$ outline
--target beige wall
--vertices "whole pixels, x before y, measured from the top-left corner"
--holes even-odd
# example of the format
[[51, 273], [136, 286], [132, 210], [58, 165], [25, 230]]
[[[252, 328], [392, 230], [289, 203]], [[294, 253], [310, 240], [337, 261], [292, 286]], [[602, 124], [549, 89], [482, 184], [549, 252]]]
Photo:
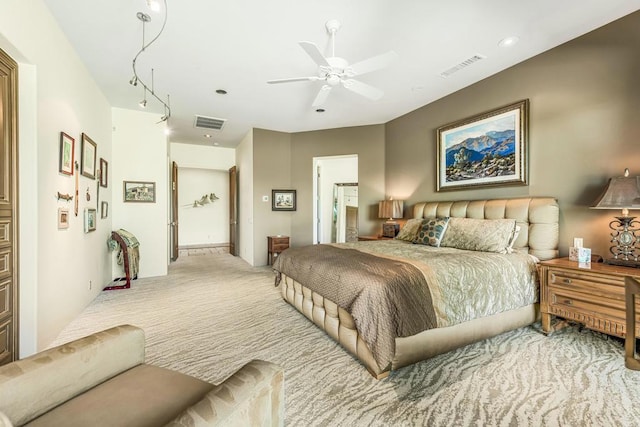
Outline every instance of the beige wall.
[[380, 232], [381, 222], [377, 217], [377, 202], [385, 198], [385, 136], [384, 125], [367, 126], [333, 129], [292, 134], [291, 149], [291, 178], [298, 195], [298, 210], [292, 217], [292, 246], [311, 245], [313, 238], [313, 158], [323, 156], [347, 155], [354, 154], [358, 155], [359, 211], [359, 234], [374, 234]]
[[249, 131], [243, 139], [236, 149], [236, 154], [238, 181], [238, 222], [236, 243], [238, 246], [238, 253], [240, 257], [253, 266], [254, 249], [253, 244], [254, 229], [253, 222], [253, 170], [254, 166], [253, 149], [253, 131]]
[[[609, 244], [608, 223], [618, 211], [597, 211], [589, 209], [611, 176], [621, 175], [625, 167], [629, 167], [632, 174], [640, 175], [640, 53], [640, 13], [636, 12], [600, 29], [544, 53], [487, 79], [390, 122], [386, 126], [386, 186], [389, 195], [407, 200], [411, 203], [424, 200], [449, 200], [533, 196], [555, 196], [560, 203], [560, 253], [566, 256], [573, 237], [583, 237], [585, 245], [598, 254], [607, 255]], [[529, 185], [436, 193], [436, 129], [440, 126], [526, 98], [530, 99], [529, 130]]]
[[[296, 189], [291, 180], [291, 134], [254, 128], [253, 134], [254, 140], [253, 150], [254, 159], [253, 182], [253, 211], [254, 231], [253, 242], [254, 248], [253, 265], [267, 265], [267, 235], [290, 235], [292, 244], [295, 240], [291, 233], [291, 226], [292, 218], [298, 213], [288, 211], [284, 212], [272, 211], [271, 189]], [[268, 201], [263, 201], [263, 196], [268, 196]]]

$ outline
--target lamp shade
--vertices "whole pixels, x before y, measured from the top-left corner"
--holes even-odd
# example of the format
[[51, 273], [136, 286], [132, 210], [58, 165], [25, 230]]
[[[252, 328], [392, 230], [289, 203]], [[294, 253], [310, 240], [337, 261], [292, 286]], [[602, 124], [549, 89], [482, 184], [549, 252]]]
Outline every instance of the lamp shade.
[[608, 185], [592, 207], [596, 209], [640, 209], [640, 176], [630, 177], [626, 175], [621, 177], [615, 177], [610, 179]]
[[403, 200], [384, 200], [379, 202], [379, 206], [378, 215], [379, 218], [389, 218], [387, 219], [402, 218], [403, 216]]

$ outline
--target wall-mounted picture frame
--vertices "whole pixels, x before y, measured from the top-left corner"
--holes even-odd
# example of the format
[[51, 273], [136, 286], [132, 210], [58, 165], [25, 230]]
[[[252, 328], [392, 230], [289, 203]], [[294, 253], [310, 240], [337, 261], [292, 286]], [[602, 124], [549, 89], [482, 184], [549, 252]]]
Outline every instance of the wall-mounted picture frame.
[[97, 144], [89, 137], [84, 133], [82, 133], [81, 148], [81, 171], [82, 175], [95, 180], [96, 170], [96, 166]]
[[58, 208], [57, 217], [57, 223], [58, 229], [67, 229], [69, 226], [69, 209], [67, 208]]
[[64, 132], [60, 132], [59, 163], [59, 172], [66, 175], [73, 175], [75, 146], [75, 139], [70, 136]]
[[296, 190], [272, 190], [272, 211], [296, 211]]
[[101, 158], [100, 159], [99, 178], [99, 182], [101, 187], [108, 187], [108, 163], [105, 159]]
[[84, 213], [84, 233], [88, 233], [96, 230], [97, 214], [96, 209], [90, 208], [85, 208]]
[[108, 217], [108, 202], [104, 201], [102, 201], [101, 204], [101, 219], [104, 219]]
[[528, 100], [525, 99], [509, 105], [437, 128], [437, 191], [457, 190], [491, 186], [516, 185], [526, 185], [528, 177]]
[[151, 203], [155, 203], [156, 199], [156, 182], [132, 181], [123, 181], [123, 201], [126, 202]]

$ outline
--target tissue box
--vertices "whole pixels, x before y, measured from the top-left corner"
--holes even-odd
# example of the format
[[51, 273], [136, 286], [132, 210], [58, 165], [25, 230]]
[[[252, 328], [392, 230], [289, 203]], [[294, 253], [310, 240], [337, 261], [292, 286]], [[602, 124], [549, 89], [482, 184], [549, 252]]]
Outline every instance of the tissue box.
[[591, 262], [591, 249], [589, 248], [577, 248], [578, 250], [578, 262], [583, 263], [587, 263]]

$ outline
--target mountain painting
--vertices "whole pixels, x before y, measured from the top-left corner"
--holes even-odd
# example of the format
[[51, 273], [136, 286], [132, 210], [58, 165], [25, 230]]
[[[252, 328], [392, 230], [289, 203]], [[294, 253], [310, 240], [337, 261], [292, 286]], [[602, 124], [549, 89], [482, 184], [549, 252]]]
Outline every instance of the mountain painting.
[[512, 181], [521, 182], [521, 166], [522, 162], [520, 150], [521, 145], [521, 122], [522, 114], [520, 109], [512, 109], [508, 111], [501, 110], [500, 114], [490, 116], [484, 115], [481, 120], [468, 120], [462, 125], [452, 125], [438, 130], [439, 188], [500, 183]]

